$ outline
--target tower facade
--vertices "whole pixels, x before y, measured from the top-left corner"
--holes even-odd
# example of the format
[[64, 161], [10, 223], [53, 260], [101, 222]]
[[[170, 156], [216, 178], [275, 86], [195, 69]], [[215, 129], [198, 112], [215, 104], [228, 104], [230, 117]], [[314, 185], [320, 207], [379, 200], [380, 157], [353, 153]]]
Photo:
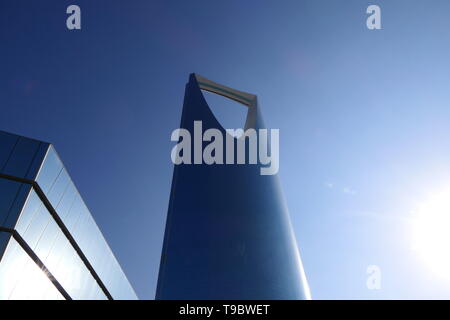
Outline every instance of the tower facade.
[[[174, 170], [156, 295], [156, 299], [310, 299], [310, 294], [278, 175], [260, 175], [261, 164], [237, 164], [184, 164], [175, 165]], [[194, 136], [194, 121], [202, 121], [203, 130], [219, 129], [225, 137], [227, 134], [212, 112], [203, 96], [202, 90], [213, 92], [239, 102], [248, 108], [245, 129], [252, 128], [256, 130], [265, 128], [256, 96], [221, 85], [195, 74], [191, 74], [186, 87], [180, 128], [186, 129]]]
[[15, 299], [79, 299], [86, 300], [109, 299], [137, 299], [136, 295], [66, 170], [54, 148], [51, 144], [15, 135], [0, 131], [0, 300]]

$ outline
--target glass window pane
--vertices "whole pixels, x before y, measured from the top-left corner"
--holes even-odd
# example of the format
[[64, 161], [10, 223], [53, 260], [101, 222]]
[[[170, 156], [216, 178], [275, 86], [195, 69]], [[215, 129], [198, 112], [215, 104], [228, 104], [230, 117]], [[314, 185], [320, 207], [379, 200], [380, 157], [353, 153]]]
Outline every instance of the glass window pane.
[[36, 264], [13, 238], [12, 238], [0, 263], [0, 300], [13, 299], [43, 299], [50, 296], [53, 299], [64, 299], [60, 292], [56, 288], [46, 275], [44, 271], [39, 268]]
[[51, 146], [49, 150], [39, 173], [36, 179], [37, 182], [45, 194], [47, 194], [60, 172], [62, 168], [62, 164], [53, 147]]
[[12, 153], [3, 170], [3, 173], [6, 174], [19, 177], [25, 177], [31, 164], [35, 154], [39, 146], [39, 142], [37, 141], [20, 137]]

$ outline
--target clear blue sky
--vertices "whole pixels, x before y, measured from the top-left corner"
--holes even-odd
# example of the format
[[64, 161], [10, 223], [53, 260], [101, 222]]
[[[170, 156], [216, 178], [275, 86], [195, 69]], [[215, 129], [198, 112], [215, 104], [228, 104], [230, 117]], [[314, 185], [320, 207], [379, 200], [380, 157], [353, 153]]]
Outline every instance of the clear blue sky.
[[[154, 299], [172, 173], [170, 133], [179, 125], [185, 84], [190, 72], [196, 72], [218, 82], [258, 95], [268, 128], [279, 128], [281, 137], [280, 174], [313, 298], [450, 298], [450, 283], [431, 273], [411, 247], [409, 226], [412, 210], [428, 193], [450, 184], [450, 25], [448, 1], [363, 0], [255, 1], [230, 0], [226, 1], [63, 0], [41, 1], [1, 0], [0, 5], [0, 129], [53, 143], [140, 298]], [[80, 5], [82, 13], [82, 31], [68, 31], [65, 26], [66, 7], [70, 4]], [[370, 31], [366, 28], [366, 9], [369, 4], [379, 4], [382, 10], [382, 30]], [[366, 268], [375, 263], [382, 271], [382, 290], [368, 290]]]

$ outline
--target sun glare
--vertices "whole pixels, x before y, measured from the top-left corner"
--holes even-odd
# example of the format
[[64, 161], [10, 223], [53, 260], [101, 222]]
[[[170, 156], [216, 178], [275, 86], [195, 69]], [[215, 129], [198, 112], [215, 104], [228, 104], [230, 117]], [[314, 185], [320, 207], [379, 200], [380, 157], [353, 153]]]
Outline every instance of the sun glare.
[[413, 222], [413, 247], [435, 275], [450, 280], [450, 188], [432, 195], [418, 206]]

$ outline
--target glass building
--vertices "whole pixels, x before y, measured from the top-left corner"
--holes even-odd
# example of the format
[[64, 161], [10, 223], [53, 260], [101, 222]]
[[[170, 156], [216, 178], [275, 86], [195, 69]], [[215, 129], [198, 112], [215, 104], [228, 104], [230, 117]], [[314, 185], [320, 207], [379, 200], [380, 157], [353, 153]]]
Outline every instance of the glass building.
[[[280, 183], [277, 175], [260, 175], [261, 164], [229, 164], [225, 165], [187, 164], [182, 163], [174, 167], [171, 191], [156, 295], [157, 299], [310, 299], [310, 294]], [[186, 87], [180, 128], [186, 129], [194, 137], [194, 121], [202, 121], [203, 131], [211, 128], [219, 129], [224, 137], [228, 134], [218, 121], [209, 107], [203, 95], [202, 89], [236, 101], [248, 108], [245, 128], [261, 129], [265, 128], [255, 95], [236, 90], [211, 81], [195, 74], [191, 74]], [[203, 149], [208, 143], [203, 142]]]
[[71, 179], [52, 145], [47, 143], [7, 133], [0, 131], [0, 300], [11, 299], [137, 299], [136, 295]]

